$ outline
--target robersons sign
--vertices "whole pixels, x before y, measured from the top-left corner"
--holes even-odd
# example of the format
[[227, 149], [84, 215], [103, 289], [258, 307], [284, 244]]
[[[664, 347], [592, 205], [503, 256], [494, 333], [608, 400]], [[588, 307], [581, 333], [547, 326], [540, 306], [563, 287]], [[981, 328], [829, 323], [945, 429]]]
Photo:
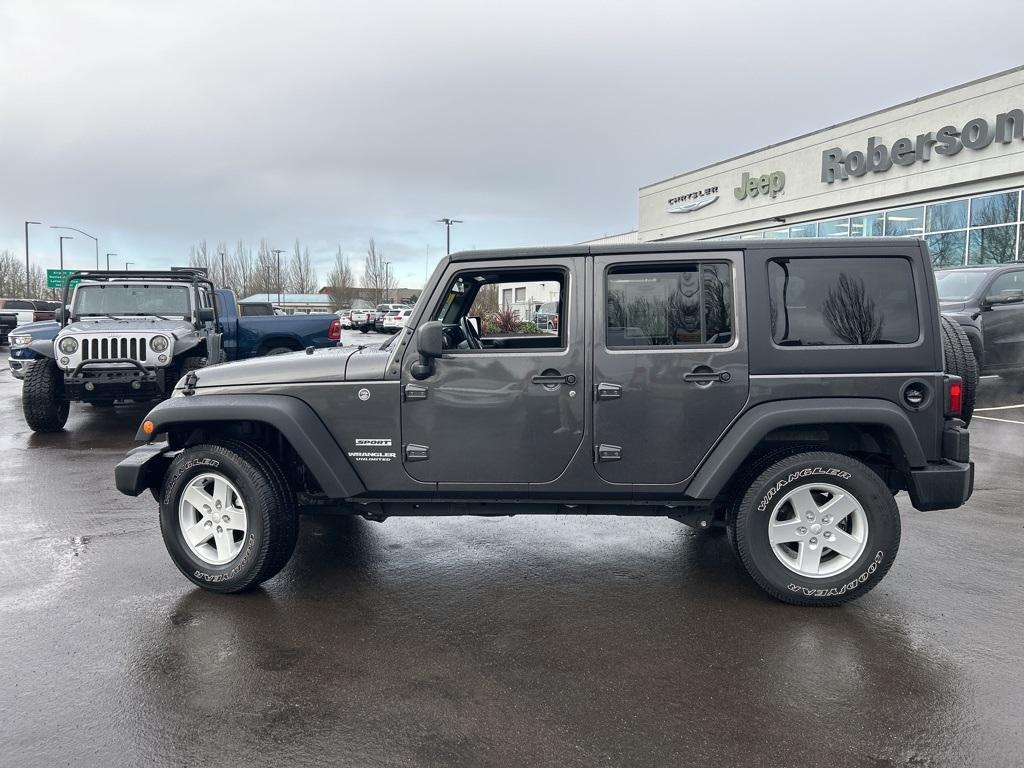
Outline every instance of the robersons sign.
[[894, 165], [909, 166], [919, 162], [929, 162], [933, 152], [938, 155], [954, 156], [964, 149], [981, 150], [994, 142], [1004, 144], [1024, 139], [1024, 110], [1016, 109], [996, 115], [994, 126], [986, 118], [974, 118], [960, 128], [948, 125], [934, 131], [898, 139], [889, 146], [876, 137], [869, 138], [865, 151], [856, 150], [848, 153], [838, 146], [822, 152], [821, 181], [827, 183], [863, 176], [869, 172], [878, 173], [887, 171]]

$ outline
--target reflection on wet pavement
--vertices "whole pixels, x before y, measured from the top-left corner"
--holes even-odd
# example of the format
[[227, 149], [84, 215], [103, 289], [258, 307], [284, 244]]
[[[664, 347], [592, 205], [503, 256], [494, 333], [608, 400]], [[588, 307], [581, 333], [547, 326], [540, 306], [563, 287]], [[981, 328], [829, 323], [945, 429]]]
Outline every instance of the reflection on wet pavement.
[[[165, 556], [151, 497], [122, 497], [113, 490], [111, 468], [131, 442], [145, 407], [102, 412], [75, 405], [67, 434], [33, 437], [21, 420], [18, 382], [0, 378], [0, 442], [5, 460], [0, 479], [0, 766], [225, 764], [468, 765], [1020, 765], [1024, 676], [1021, 535], [1022, 424], [977, 422], [971, 436], [979, 469], [976, 495], [966, 510], [919, 514], [902, 501], [905, 541], [888, 579], [864, 599], [838, 610], [807, 610], [772, 602], [745, 576], [721, 536], [699, 535], [669, 520], [613, 518], [392, 519], [383, 524], [336, 518], [305, 519], [297, 554], [281, 575], [250, 595], [221, 596], [192, 588]], [[991, 385], [980, 405], [1008, 404], [998, 385]]]

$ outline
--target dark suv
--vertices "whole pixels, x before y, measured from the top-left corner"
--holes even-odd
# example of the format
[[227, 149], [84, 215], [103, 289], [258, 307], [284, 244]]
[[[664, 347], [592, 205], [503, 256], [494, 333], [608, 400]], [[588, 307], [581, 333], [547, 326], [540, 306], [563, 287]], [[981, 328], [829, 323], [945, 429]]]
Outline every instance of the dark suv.
[[1024, 263], [1006, 264], [941, 270], [936, 272], [941, 313], [959, 323], [971, 343], [972, 350], [981, 374], [994, 374], [1024, 382]]
[[[149, 443], [130, 454], [116, 469], [117, 487], [131, 496], [150, 488], [159, 501], [162, 533], [174, 562], [192, 582], [220, 592], [241, 591], [273, 576], [287, 563], [296, 541], [299, 511], [335, 512], [376, 520], [405, 515], [615, 514], [668, 516], [702, 531], [725, 527], [742, 563], [759, 585], [776, 598], [803, 605], [837, 604], [866, 593], [888, 572], [900, 543], [900, 519], [894, 496], [904, 490], [919, 511], [960, 507], [970, 496], [974, 478], [962, 408], [966, 385], [944, 365], [953, 338], [941, 323], [929, 255], [920, 240], [745, 241], [574, 247], [457, 253], [441, 261], [404, 329], [381, 346], [230, 364], [194, 371], [144, 421], [137, 437]], [[505, 327], [481, 316], [503, 285], [537, 281], [559, 285], [556, 332]]]

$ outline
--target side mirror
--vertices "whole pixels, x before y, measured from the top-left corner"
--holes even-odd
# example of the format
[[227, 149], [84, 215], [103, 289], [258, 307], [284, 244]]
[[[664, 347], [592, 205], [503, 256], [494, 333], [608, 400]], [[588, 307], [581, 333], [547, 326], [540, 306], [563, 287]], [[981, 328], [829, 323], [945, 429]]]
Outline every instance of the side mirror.
[[420, 325], [416, 332], [417, 350], [420, 359], [411, 368], [412, 377], [419, 380], [428, 378], [434, 371], [434, 360], [443, 357], [443, 324], [439, 321], [428, 321]]
[[999, 305], [1019, 303], [1024, 303], [1024, 290], [1011, 290], [985, 297], [985, 303], [989, 305]]
[[197, 310], [197, 315], [198, 321], [203, 323], [212, 322], [215, 320], [215, 313], [213, 307], [202, 307]]
[[65, 322], [67, 315], [67, 310], [63, 307], [58, 307], [54, 312], [54, 318], [57, 322], [62, 324]]

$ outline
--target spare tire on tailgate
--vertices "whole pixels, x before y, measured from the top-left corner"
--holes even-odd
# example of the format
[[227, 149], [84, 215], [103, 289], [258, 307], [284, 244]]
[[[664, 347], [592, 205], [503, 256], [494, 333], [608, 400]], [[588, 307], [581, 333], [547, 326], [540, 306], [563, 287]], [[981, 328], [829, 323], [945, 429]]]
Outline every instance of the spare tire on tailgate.
[[973, 413], [979, 379], [978, 365], [967, 334], [957, 322], [945, 316], [941, 316], [940, 321], [946, 373], [960, 377], [963, 381], [964, 387], [963, 401], [961, 417], [965, 424], [969, 424]]

